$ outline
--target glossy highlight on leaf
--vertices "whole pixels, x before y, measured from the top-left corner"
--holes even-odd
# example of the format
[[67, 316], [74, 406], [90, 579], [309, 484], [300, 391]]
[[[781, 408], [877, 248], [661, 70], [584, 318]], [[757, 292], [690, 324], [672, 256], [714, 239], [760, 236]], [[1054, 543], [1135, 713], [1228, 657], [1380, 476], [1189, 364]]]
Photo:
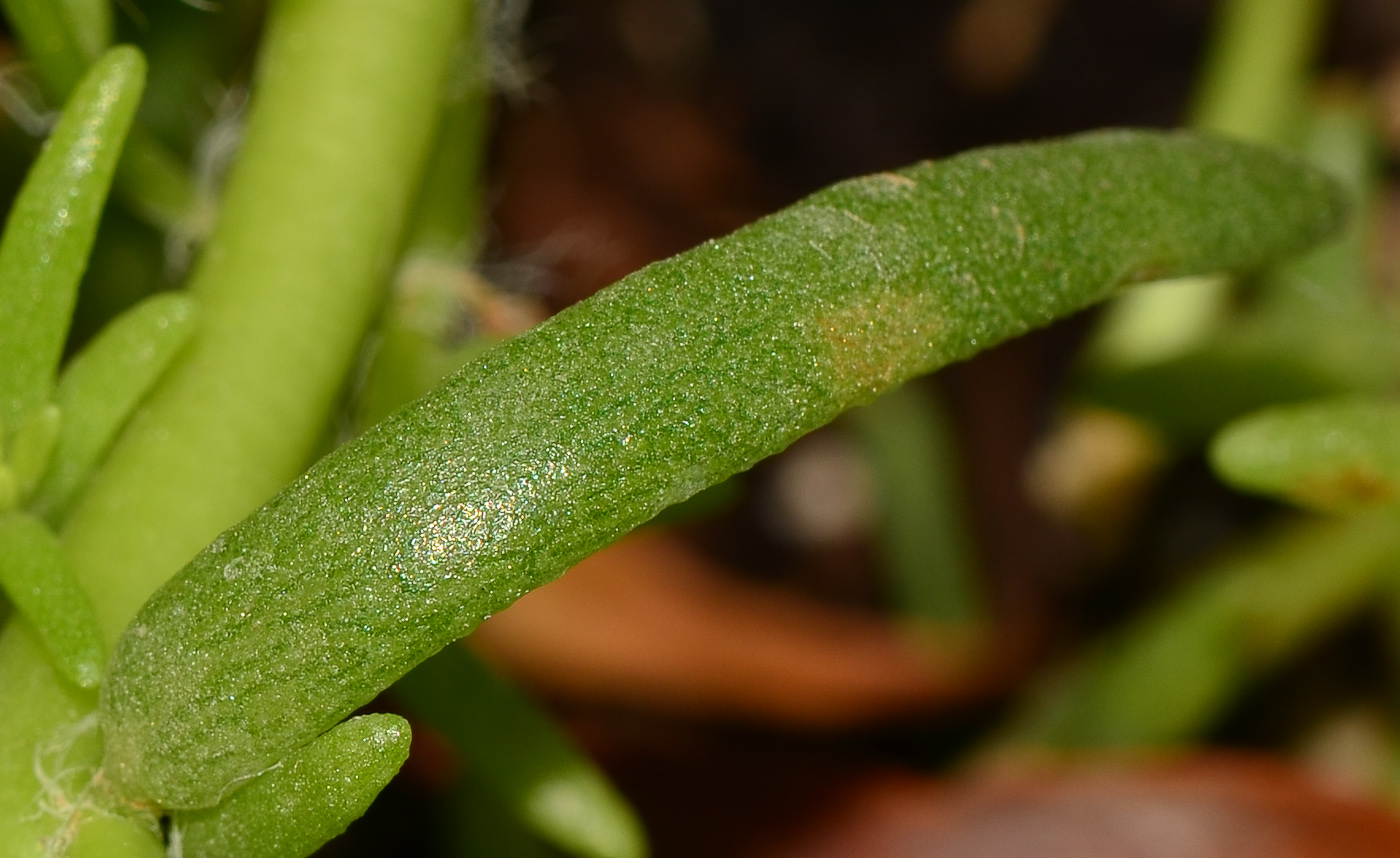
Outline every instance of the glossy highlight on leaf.
[[1211, 462], [1222, 478], [1243, 490], [1280, 496], [1300, 505], [1328, 511], [1344, 511], [1400, 504], [1400, 402], [1346, 397], [1264, 410], [1230, 424], [1217, 436], [1210, 449]]
[[1254, 266], [1312, 242], [1335, 228], [1343, 210], [1331, 181], [1290, 156], [1239, 143], [1179, 134], [1108, 132], [1035, 145], [992, 148], [836, 185], [751, 226], [644, 269], [475, 361], [445, 384], [317, 465], [244, 522], [224, 533], [144, 605], [119, 643], [102, 696], [106, 775], [128, 793], [172, 807], [206, 807], [242, 777], [264, 769], [324, 731], [416, 664], [493, 613], [672, 504], [783, 448], [805, 433], [900, 383], [1101, 299], [1126, 282]]

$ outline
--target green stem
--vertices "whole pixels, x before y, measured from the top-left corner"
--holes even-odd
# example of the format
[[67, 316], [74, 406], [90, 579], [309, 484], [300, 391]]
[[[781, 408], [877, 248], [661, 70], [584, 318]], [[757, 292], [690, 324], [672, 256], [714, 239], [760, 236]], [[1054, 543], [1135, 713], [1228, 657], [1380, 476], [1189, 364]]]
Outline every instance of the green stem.
[[[1261, 142], [1288, 143], [1301, 118], [1308, 69], [1320, 42], [1320, 22], [1327, 0], [1227, 0], [1220, 12], [1211, 48], [1188, 125], [1200, 130]], [[1204, 342], [1223, 323], [1230, 306], [1231, 284], [1224, 278], [1201, 278], [1170, 284], [1152, 284], [1126, 293], [1107, 308], [1089, 350], [1098, 366], [1110, 368], [1153, 363], [1185, 353]]]
[[134, 420], [70, 517], [65, 534], [80, 575], [100, 606], [104, 628], [113, 640], [148, 594], [221, 530], [254, 508], [301, 470], [314, 452], [382, 286], [431, 135], [441, 87], [464, 5], [460, 0], [435, 0], [406, 7], [367, 0], [288, 0], [273, 8], [242, 154], [230, 177], [217, 226], [192, 276], [190, 290], [201, 301], [202, 327], [140, 415]]
[[485, 49], [478, 20], [467, 25], [456, 47], [452, 71], [445, 91], [438, 130], [410, 221], [401, 261], [374, 336], [372, 358], [355, 398], [351, 422], [357, 434], [408, 402], [422, 395], [465, 361], [454, 339], [462, 322], [474, 310], [468, 304], [482, 282], [472, 269], [482, 204], [481, 171], [487, 113], [487, 74], [484, 64]]
[[1189, 124], [1200, 130], [1264, 142], [1289, 143], [1301, 113], [1308, 72], [1321, 40], [1321, 20], [1328, 4], [1325, 0], [1228, 0], [1222, 6]]
[[856, 432], [872, 468], [880, 500], [879, 549], [897, 609], [907, 618], [938, 624], [975, 624], [983, 619], [976, 564], [968, 537], [957, 470], [958, 456], [951, 425], [941, 403], [913, 384], [891, 391], [866, 408], [850, 412], [847, 422]]
[[461, 260], [470, 257], [476, 249], [482, 209], [481, 171], [485, 148], [489, 101], [488, 71], [485, 66], [485, 50], [479, 11], [473, 3], [473, 19], [458, 42], [442, 106], [437, 135], [415, 206], [406, 244], [414, 253]]
[[[35, 804], [42, 792], [34, 770], [37, 747], [50, 740], [57, 726], [75, 723], [96, 708], [96, 694], [82, 689], [60, 676], [35, 633], [22, 617], [12, 617], [0, 635], [0, 689], [4, 690], [7, 705], [0, 714], [0, 831], [0, 853], [7, 858], [42, 858], [47, 855], [42, 840], [63, 828], [65, 816]], [[86, 748], [69, 755], [68, 764], [94, 769], [100, 758], [101, 748]]]
[[[464, 6], [460, 0], [391, 5], [370, 0], [284, 0], [273, 12], [242, 157], [229, 182], [222, 218], [193, 278], [192, 287], [206, 313], [200, 335], [118, 446], [74, 511], [65, 534], [79, 577], [95, 598], [106, 638], [113, 640], [145, 597], [213, 535], [254, 507], [303, 467], [315, 447], [386, 273], [431, 133], [441, 85]], [[11, 621], [0, 638], [0, 686], [25, 704], [0, 712], [0, 843], [16, 845], [13, 855], [38, 856], [55, 819], [35, 816], [34, 748], [59, 725], [76, 721], [96, 703], [57, 677], [22, 622]]]

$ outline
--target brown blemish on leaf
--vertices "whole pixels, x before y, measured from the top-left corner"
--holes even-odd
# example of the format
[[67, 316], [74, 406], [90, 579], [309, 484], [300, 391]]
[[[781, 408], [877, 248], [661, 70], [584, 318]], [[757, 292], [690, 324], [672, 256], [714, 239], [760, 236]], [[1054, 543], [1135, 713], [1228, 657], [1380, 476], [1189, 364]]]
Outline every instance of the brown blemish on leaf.
[[834, 379], [842, 389], [877, 393], [887, 389], [930, 366], [936, 357], [939, 337], [944, 328], [943, 309], [932, 294], [882, 296], [872, 302], [850, 306], [817, 321], [818, 328], [828, 347]]
[[877, 174], [879, 178], [896, 187], [910, 189], [917, 187], [917, 183], [913, 180], [905, 176], [896, 173], [888, 172]]
[[1124, 279], [1125, 284], [1145, 283], [1160, 280], [1169, 275], [1172, 270], [1170, 266], [1158, 263], [1144, 265], [1130, 272]]
[[894, 172], [884, 172], [852, 181], [851, 186], [861, 195], [868, 198], [884, 199], [903, 198], [917, 189], [918, 183], [909, 177]]
[[1373, 469], [1362, 466], [1352, 466], [1338, 470], [1312, 474], [1298, 481], [1289, 494], [1297, 501], [1311, 507], [1325, 509], [1349, 509], [1382, 505], [1395, 500], [1395, 485]]

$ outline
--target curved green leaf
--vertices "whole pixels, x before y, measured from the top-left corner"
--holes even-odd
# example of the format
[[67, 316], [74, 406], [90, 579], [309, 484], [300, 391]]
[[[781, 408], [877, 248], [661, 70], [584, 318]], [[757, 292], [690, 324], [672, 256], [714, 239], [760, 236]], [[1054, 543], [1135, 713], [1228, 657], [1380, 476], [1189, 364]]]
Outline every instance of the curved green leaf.
[[408, 758], [411, 733], [408, 723], [398, 715], [370, 714], [346, 721], [287, 757], [278, 766], [249, 781], [214, 808], [175, 815], [170, 834], [171, 854], [188, 858], [302, 858], [345, 830], [349, 823], [360, 817]]
[[479, 358], [435, 391], [324, 460], [242, 523], [227, 531], [145, 604], [122, 637], [102, 696], [107, 776], [134, 795], [179, 808], [211, 804], [236, 780], [269, 766], [352, 711], [415, 664], [522, 595], [676, 502], [780, 449], [844, 410], [904, 381], [1103, 298], [1124, 282], [1257, 264], [1324, 235], [1340, 218], [1339, 194], [1328, 179], [1291, 157], [1243, 144], [1186, 135], [1114, 132], [1031, 146], [992, 148], [834, 186], [731, 235], [645, 269]]
[[84, 270], [126, 132], [130, 126], [144, 84], [145, 62], [137, 49], [119, 46], [103, 56], [83, 79], [70, 100], [42, 155], [31, 169], [11, 211], [0, 244], [0, 396], [0, 418], [9, 427], [19, 426], [30, 411], [47, 400], [62, 352], [80, 278]]
[[1210, 460], [1220, 477], [1245, 491], [1281, 496], [1297, 504], [1325, 511], [1345, 511], [1400, 503], [1400, 402], [1349, 398], [1319, 401], [1264, 410], [1234, 422], [1219, 433], [1210, 447]]
[[63, 674], [82, 687], [95, 687], [100, 679], [106, 655], [92, 602], [78, 583], [56, 536], [41, 521], [23, 513], [11, 513], [0, 517], [0, 587], [22, 615], [28, 619]]
[[412, 712], [424, 718], [445, 735], [465, 758], [469, 775], [492, 793], [501, 803], [542, 838], [582, 858], [642, 858], [647, 852], [645, 836], [633, 811], [602, 774], [572, 744], [537, 707], [462, 646], [449, 646], [402, 678], [393, 688]]
[[51, 521], [60, 519], [70, 500], [102, 458], [123, 425], [187, 341], [195, 326], [195, 299], [184, 294], [168, 293], [151, 297], [110, 323], [65, 369], [54, 394], [63, 419], [49, 468], [28, 506]]

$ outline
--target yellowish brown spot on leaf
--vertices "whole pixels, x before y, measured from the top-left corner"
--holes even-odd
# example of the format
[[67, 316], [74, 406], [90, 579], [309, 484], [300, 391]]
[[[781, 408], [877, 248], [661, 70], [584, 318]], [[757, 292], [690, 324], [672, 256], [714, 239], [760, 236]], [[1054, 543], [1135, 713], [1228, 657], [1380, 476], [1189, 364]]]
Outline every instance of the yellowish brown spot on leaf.
[[1299, 481], [1289, 494], [1298, 501], [1314, 508], [1331, 509], [1350, 509], [1380, 505], [1395, 500], [1395, 485], [1373, 469], [1358, 465], [1327, 472], [1311, 474]]
[[944, 327], [943, 308], [935, 295], [922, 293], [912, 295], [882, 296], [872, 302], [853, 305], [818, 321], [818, 326], [828, 346], [836, 380], [842, 389], [873, 395], [896, 385], [908, 376], [910, 365], [928, 366], [935, 361], [940, 334]]

